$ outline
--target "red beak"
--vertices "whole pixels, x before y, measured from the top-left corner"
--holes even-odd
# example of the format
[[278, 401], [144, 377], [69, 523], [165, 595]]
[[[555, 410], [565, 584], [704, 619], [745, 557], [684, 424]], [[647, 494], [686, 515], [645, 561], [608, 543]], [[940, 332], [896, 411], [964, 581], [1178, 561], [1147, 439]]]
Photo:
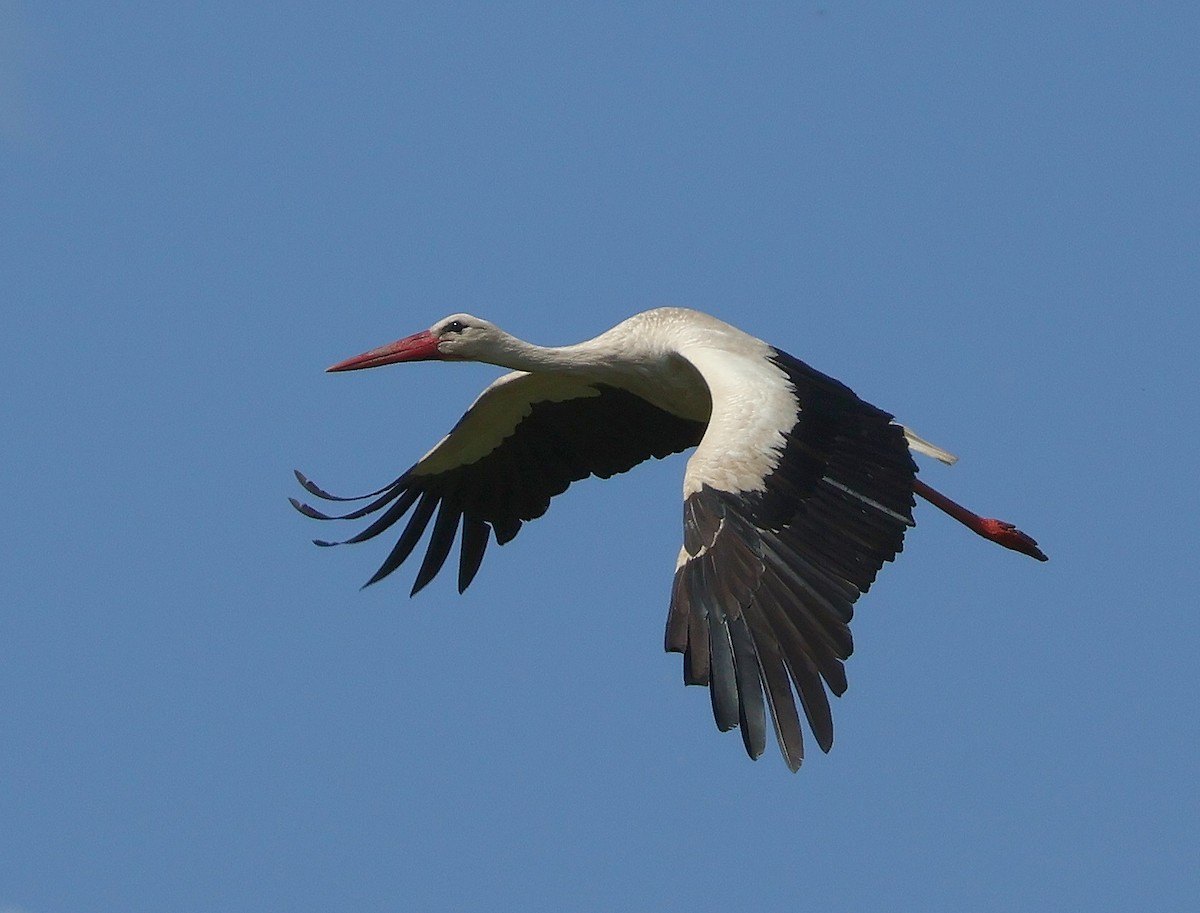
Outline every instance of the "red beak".
[[339, 372], [363, 369], [401, 362], [439, 359], [442, 357], [437, 348], [437, 338], [427, 330], [421, 332], [351, 358], [327, 368], [327, 372]]

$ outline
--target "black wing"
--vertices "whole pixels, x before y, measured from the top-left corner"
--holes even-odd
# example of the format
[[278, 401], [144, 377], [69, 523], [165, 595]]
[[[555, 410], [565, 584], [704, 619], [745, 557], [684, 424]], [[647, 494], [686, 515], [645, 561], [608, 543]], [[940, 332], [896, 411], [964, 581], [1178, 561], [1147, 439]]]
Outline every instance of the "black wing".
[[902, 428], [886, 413], [859, 399], [849, 388], [776, 349], [771, 360], [787, 374], [798, 407], [794, 426], [786, 432], [783, 449], [762, 491], [728, 492], [704, 484], [686, 499], [684, 552], [675, 576], [666, 633], [666, 650], [683, 653], [685, 683], [709, 685], [716, 725], [724, 731], [739, 725], [748, 754], [755, 759], [764, 751], [768, 708], [783, 755], [793, 772], [803, 761], [803, 740], [793, 692], [797, 695], [819, 746], [828, 752], [834, 731], [826, 689], [839, 696], [847, 689], [843, 662], [853, 651], [849, 627], [855, 599], [869, 588], [881, 566], [901, 551], [905, 529], [911, 526], [915, 469]]
[[[357, 519], [378, 513], [373, 523], [343, 543], [317, 541], [321, 545], [356, 543], [375, 537], [409, 515], [399, 539], [368, 585], [386, 577], [410, 556], [432, 519], [432, 532], [411, 593], [415, 594], [440, 571], [461, 528], [458, 588], [461, 593], [475, 577], [491, 534], [500, 545], [514, 538], [523, 522], [543, 515], [553, 496], [565, 491], [571, 482], [593, 475], [606, 479], [652, 457], [661, 458], [698, 444], [705, 424], [679, 418], [622, 389], [558, 376], [516, 373], [501, 377], [485, 391], [438, 446], [390, 485], [363, 498], [376, 497], [366, 506], [334, 518], [292, 498], [295, 508], [315, 519]], [[329, 495], [297, 472], [298, 479], [309, 493], [328, 500], [344, 500]]]

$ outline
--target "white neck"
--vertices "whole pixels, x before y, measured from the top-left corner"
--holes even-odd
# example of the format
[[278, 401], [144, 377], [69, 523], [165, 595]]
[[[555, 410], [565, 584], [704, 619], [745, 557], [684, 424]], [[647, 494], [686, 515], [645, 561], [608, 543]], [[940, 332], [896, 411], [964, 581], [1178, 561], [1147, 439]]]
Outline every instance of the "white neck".
[[602, 350], [606, 347], [595, 345], [596, 340], [560, 347], [544, 347], [529, 343], [508, 334], [501, 334], [481, 360], [513, 370], [532, 372], [588, 373], [590, 369], [602, 368], [611, 362], [613, 353]]

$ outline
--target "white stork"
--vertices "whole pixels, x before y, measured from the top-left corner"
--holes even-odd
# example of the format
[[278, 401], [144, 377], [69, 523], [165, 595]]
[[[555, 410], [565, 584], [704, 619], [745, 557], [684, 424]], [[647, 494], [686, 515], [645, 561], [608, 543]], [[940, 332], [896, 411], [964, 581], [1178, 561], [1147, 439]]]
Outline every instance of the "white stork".
[[445, 438], [391, 484], [360, 498], [337, 498], [295, 473], [309, 494], [331, 501], [373, 500], [336, 518], [292, 499], [295, 508], [320, 520], [378, 517], [346, 544], [372, 539], [412, 512], [396, 544], [369, 583], [380, 581], [409, 557], [432, 519], [432, 532], [411, 593], [422, 589], [442, 568], [461, 526], [458, 590], [465, 590], [478, 570], [490, 537], [506, 544], [573, 482], [591, 475], [607, 478], [643, 462], [695, 447], [684, 476], [684, 540], [677, 561], [666, 628], [665, 649], [684, 654], [684, 683], [708, 686], [718, 729], [740, 727], [747, 754], [756, 759], [765, 749], [767, 708], [784, 758], [793, 772], [802, 764], [804, 748], [794, 691], [820, 748], [829, 752], [834, 732], [826, 689], [839, 697], [847, 687], [843, 661], [850, 656], [852, 605], [901, 549], [918, 494], [990, 540], [1045, 561], [1035, 541], [1008, 523], [975, 515], [919, 482], [910, 449], [950, 464], [956, 457], [925, 441], [838, 382], [785, 353], [711, 316], [683, 308], [660, 308], [636, 315], [589, 341], [560, 348], [533, 346], [468, 313], [448, 316], [427, 330], [334, 365], [331, 373], [418, 360], [482, 361], [512, 370], [487, 387]]

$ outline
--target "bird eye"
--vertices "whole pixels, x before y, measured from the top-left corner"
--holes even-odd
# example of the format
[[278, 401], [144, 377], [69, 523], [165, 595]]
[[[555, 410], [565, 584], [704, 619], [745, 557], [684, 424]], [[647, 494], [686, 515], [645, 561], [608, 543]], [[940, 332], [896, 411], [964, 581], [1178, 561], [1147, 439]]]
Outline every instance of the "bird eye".
[[466, 327], [462, 321], [455, 320], [446, 325], [444, 332], [449, 333], [461, 333]]

